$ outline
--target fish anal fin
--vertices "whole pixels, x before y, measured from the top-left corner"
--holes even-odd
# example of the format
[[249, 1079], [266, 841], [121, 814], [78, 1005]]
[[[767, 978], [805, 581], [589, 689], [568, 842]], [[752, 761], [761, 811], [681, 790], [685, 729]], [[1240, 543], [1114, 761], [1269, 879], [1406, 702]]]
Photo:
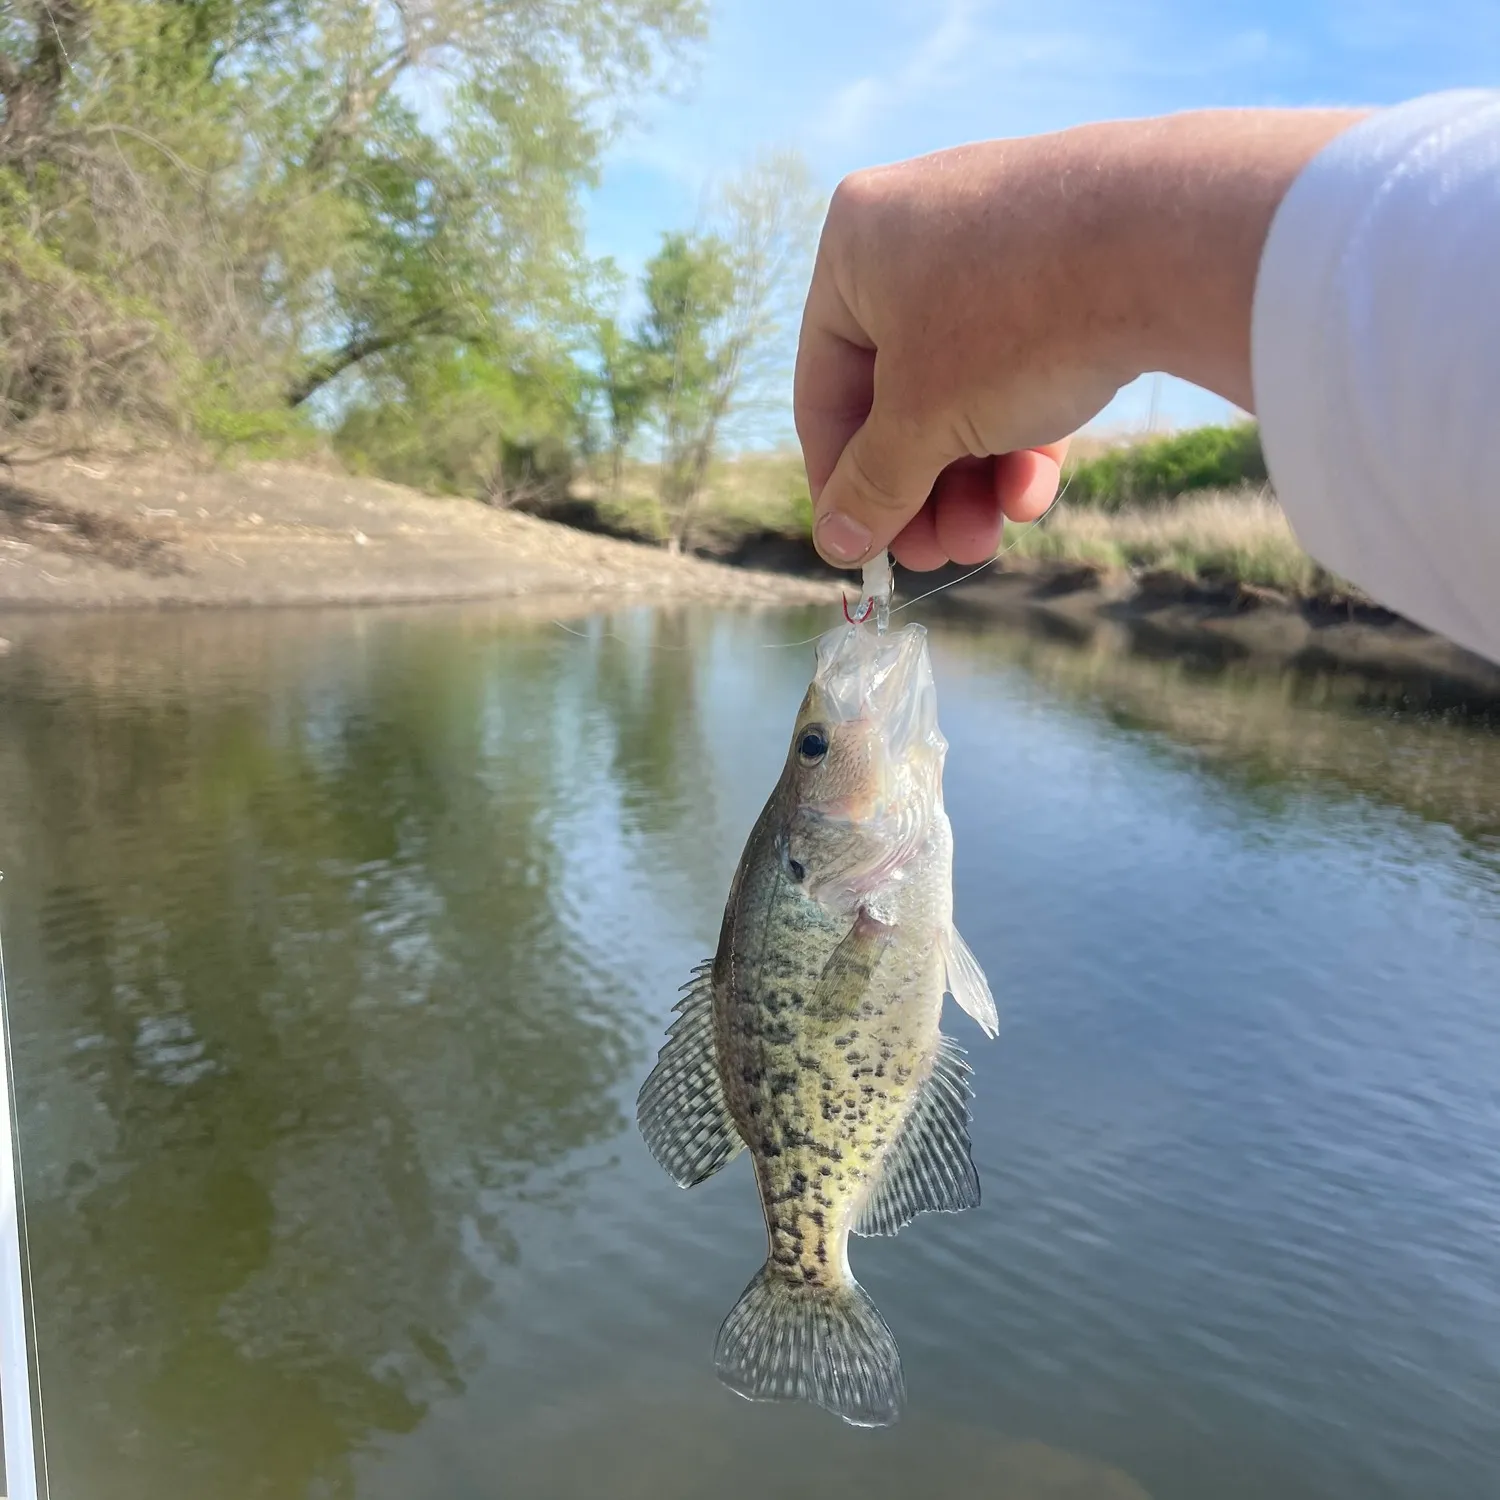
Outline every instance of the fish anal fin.
[[942, 1035], [931, 1072], [920, 1089], [899, 1134], [882, 1161], [879, 1174], [853, 1224], [853, 1232], [863, 1236], [894, 1235], [921, 1212], [956, 1212], [979, 1206], [980, 1198], [979, 1178], [971, 1156], [968, 1103], [971, 1093], [968, 1081], [971, 1071], [960, 1046]]
[[950, 925], [940, 944], [945, 966], [947, 991], [964, 1011], [976, 1021], [988, 1037], [996, 1036], [999, 1027], [997, 1007], [985, 975], [973, 953], [957, 930]]
[[653, 1157], [681, 1187], [691, 1187], [713, 1175], [737, 1154], [744, 1145], [730, 1116], [717, 1066], [713, 1026], [712, 964], [700, 965], [675, 1008], [678, 1016], [671, 1024], [656, 1063], [639, 1092], [636, 1113], [640, 1131]]

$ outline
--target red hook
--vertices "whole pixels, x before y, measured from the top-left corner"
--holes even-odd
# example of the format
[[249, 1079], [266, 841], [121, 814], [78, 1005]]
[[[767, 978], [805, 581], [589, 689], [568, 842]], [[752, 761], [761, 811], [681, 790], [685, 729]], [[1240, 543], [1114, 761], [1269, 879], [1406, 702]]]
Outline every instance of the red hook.
[[860, 624], [866, 622], [869, 618], [875, 602], [873, 596], [865, 602], [863, 609], [858, 616], [851, 616], [847, 602], [847, 596], [841, 594], [844, 614], [847, 622], [851, 624]]

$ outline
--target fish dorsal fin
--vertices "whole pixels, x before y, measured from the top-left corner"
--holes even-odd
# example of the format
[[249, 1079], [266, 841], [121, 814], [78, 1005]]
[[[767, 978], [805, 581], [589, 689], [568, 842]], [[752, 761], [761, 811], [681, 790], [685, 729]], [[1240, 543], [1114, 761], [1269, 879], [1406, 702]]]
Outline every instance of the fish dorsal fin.
[[960, 1006], [976, 1021], [987, 1036], [994, 1037], [998, 1031], [998, 1014], [995, 1001], [984, 973], [973, 953], [955, 928], [951, 926], [941, 943], [946, 972], [946, 989]]
[[978, 1206], [980, 1198], [979, 1178], [971, 1158], [968, 1104], [971, 1093], [968, 1081], [971, 1071], [961, 1047], [943, 1035], [929, 1077], [921, 1088], [900, 1133], [882, 1163], [880, 1173], [853, 1225], [853, 1232], [862, 1236], [893, 1235], [923, 1211], [955, 1212]]
[[713, 1175], [738, 1153], [743, 1144], [729, 1113], [717, 1067], [713, 1028], [712, 962], [703, 963], [686, 986], [656, 1063], [637, 1098], [637, 1122], [652, 1156], [681, 1187], [691, 1187]]

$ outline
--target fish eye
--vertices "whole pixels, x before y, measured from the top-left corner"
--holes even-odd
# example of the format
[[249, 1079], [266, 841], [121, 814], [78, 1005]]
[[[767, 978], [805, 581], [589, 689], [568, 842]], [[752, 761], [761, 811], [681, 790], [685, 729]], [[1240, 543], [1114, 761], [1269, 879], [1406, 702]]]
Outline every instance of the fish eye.
[[826, 755], [829, 747], [826, 733], [821, 726], [811, 725], [806, 728], [799, 739], [797, 747], [799, 758], [805, 766], [817, 765]]

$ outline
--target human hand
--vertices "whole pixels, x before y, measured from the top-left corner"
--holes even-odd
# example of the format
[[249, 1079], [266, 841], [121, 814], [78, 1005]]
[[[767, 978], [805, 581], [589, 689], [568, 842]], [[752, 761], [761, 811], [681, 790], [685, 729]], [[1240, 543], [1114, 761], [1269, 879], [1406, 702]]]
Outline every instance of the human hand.
[[1150, 368], [1182, 375], [1251, 410], [1249, 328], [1256, 269], [1275, 208], [1305, 162], [1360, 111], [1225, 111], [1088, 127], [1021, 140], [987, 142], [856, 174], [842, 182], [830, 205], [804, 314], [795, 379], [794, 410], [815, 507], [815, 545], [836, 566], [856, 566], [886, 545], [911, 570], [982, 562], [996, 553], [1004, 518], [1025, 522], [1042, 515], [1055, 496], [1069, 435], [1099, 413], [1121, 386]]

